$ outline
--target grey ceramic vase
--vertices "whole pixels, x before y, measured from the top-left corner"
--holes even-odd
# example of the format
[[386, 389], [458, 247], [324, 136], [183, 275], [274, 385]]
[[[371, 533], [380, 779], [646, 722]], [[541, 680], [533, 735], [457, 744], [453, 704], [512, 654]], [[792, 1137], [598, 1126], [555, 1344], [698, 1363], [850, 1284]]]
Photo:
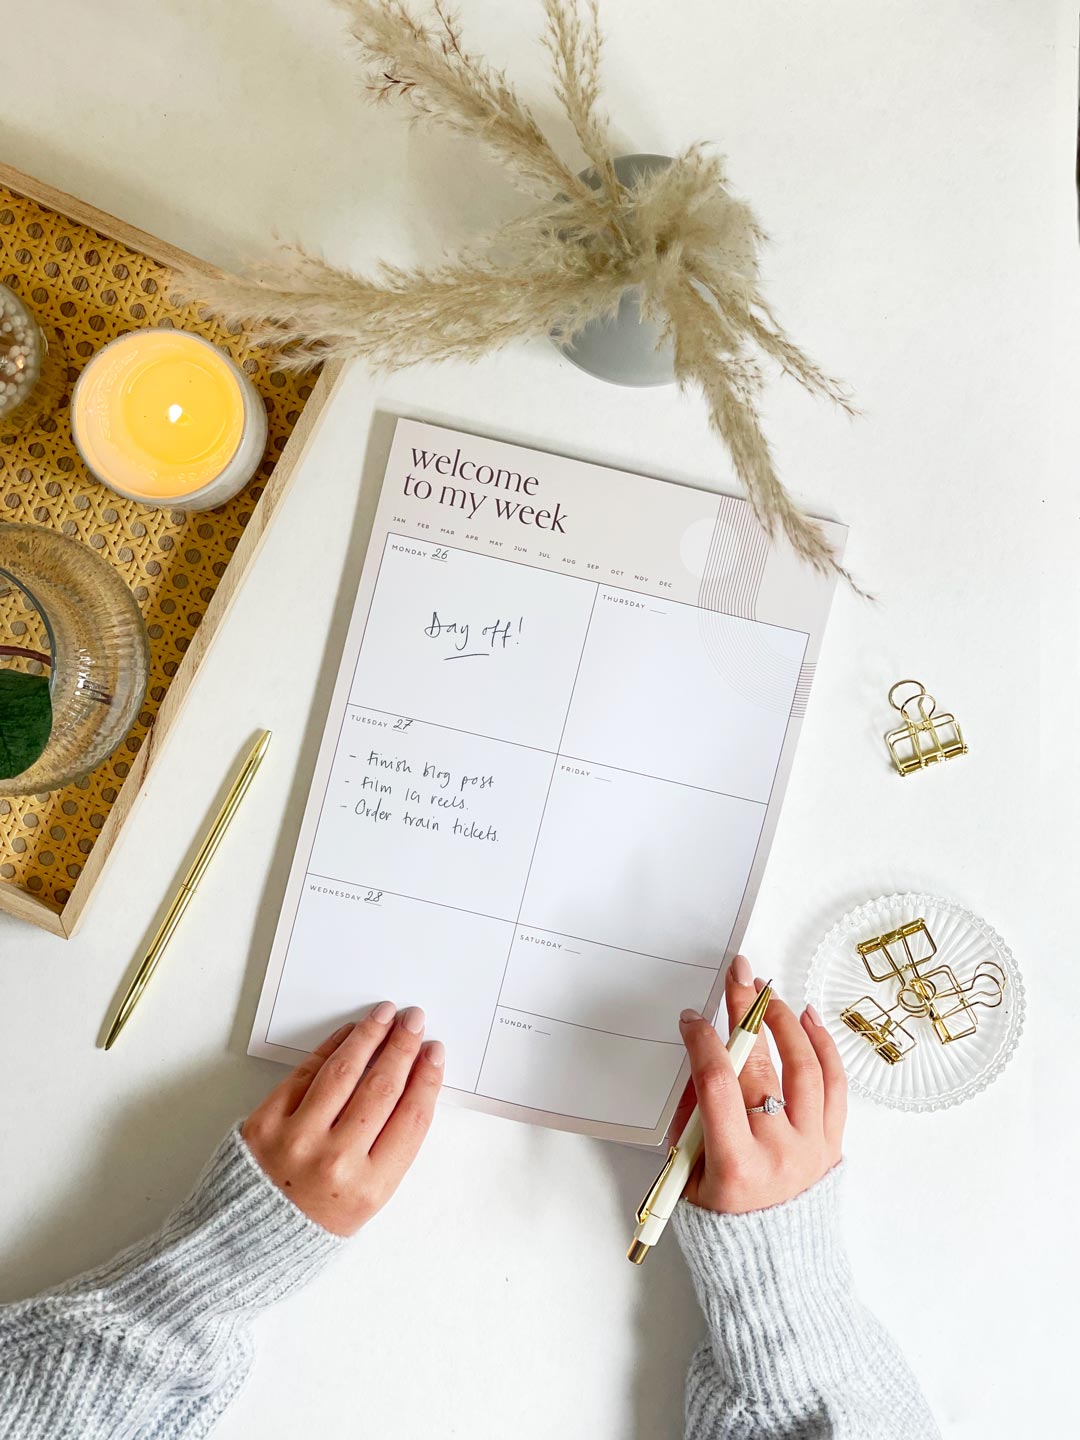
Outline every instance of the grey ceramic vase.
[[[659, 346], [660, 328], [656, 323], [642, 319], [639, 306], [639, 287], [628, 287], [621, 299], [618, 311], [613, 317], [589, 322], [570, 342], [554, 337], [554, 342], [567, 359], [586, 372], [611, 383], [635, 387], [658, 386], [674, 382], [671, 345]], [[649, 154], [634, 154], [615, 158], [613, 164], [618, 180], [631, 189], [636, 178], [667, 167], [671, 157]], [[596, 189], [600, 182], [592, 168], [581, 173], [581, 178]]]

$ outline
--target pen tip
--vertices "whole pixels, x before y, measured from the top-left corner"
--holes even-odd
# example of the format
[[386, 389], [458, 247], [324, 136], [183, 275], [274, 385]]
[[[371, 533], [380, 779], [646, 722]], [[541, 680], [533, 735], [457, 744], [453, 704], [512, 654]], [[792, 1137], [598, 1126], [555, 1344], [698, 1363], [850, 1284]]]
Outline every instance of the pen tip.
[[771, 982], [763, 984], [758, 980], [760, 986], [750, 1007], [738, 1023], [740, 1028], [751, 1034], [758, 1033], [772, 997], [770, 986]]

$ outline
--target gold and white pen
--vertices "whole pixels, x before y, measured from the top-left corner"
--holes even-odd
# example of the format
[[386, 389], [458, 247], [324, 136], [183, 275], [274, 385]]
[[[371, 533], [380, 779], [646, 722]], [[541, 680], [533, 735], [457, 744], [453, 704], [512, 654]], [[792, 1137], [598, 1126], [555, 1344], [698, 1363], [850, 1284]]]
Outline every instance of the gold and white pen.
[[[662, 1234], [704, 1150], [703, 1126], [699, 1109], [695, 1107], [677, 1142], [671, 1149], [663, 1167], [648, 1191], [637, 1212], [637, 1228], [626, 1258], [640, 1266]], [[727, 1046], [735, 1073], [739, 1074], [753, 1048], [772, 994], [771, 980], [759, 992], [748, 1010], [732, 1031]]]

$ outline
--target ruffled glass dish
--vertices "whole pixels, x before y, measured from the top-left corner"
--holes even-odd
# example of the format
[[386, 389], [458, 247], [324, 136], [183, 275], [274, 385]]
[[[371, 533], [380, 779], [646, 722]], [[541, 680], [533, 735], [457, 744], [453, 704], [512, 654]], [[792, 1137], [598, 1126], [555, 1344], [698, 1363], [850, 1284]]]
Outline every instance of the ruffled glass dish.
[[[912, 892], [880, 897], [848, 913], [824, 936], [811, 962], [805, 996], [818, 1010], [839, 1049], [852, 1092], [895, 1109], [910, 1111], [938, 1110], [962, 1103], [988, 1086], [1000, 1074], [1014, 1052], [1023, 1027], [1025, 1007], [1024, 987], [1016, 960], [1002, 938], [980, 918], [949, 900]], [[926, 1017], [899, 1016], [915, 1044], [893, 1065], [884, 1061], [864, 1035], [856, 1033], [840, 1018], [843, 1011], [864, 996], [888, 1010], [896, 1004], [898, 986], [892, 981], [873, 982], [856, 947], [860, 943], [922, 918], [938, 949], [932, 965], [948, 965], [963, 984], [983, 961], [1000, 967], [1005, 976], [1004, 994], [995, 1009], [979, 1004], [972, 1013], [977, 1022], [975, 1032], [942, 1044]]]
[[93, 769], [122, 743], [139, 713], [149, 675], [149, 652], [145, 626], [134, 598], [118, 573], [89, 547], [45, 527], [0, 522], [0, 666], [28, 675], [48, 676], [51, 724], [43, 751], [19, 774], [0, 779], [0, 795], [40, 794], [57, 789]]

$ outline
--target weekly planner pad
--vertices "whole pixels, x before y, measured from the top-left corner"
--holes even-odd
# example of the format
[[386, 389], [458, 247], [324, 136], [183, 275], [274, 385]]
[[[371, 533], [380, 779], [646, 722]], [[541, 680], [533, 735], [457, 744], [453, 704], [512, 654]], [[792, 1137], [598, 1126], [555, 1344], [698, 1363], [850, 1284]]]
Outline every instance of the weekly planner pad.
[[[833, 587], [781, 547], [770, 547], [745, 501], [403, 419], [398, 421], [349, 632], [249, 1050], [293, 1064], [332, 1030], [384, 997], [426, 1008], [429, 1036], [446, 1042], [445, 1094], [479, 1108], [550, 1126], [639, 1143], [661, 1142], [688, 1074], [676, 1019], [686, 1006], [712, 1013], [750, 914], [798, 737]], [[840, 550], [844, 527], [825, 525]]]

